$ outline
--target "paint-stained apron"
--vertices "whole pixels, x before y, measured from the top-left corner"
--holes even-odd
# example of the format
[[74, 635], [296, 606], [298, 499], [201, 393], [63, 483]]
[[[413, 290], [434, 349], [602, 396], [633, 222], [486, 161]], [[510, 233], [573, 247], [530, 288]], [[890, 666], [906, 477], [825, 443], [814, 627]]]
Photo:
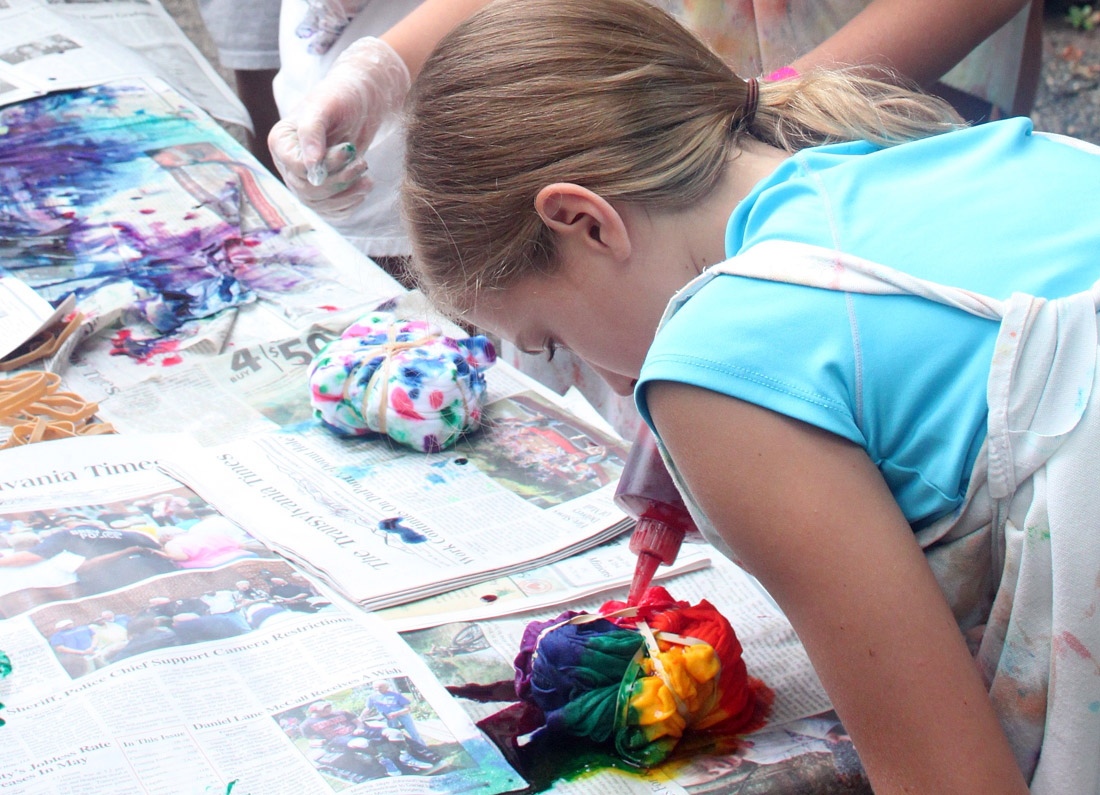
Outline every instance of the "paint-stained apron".
[[[769, 240], [707, 270], [672, 298], [661, 325], [716, 274], [731, 274], [851, 293], [916, 296], [1001, 322], [988, 383], [988, 435], [975, 463], [962, 509], [915, 533], [972, 650], [1019, 764], [1035, 793], [1100, 793], [1100, 499], [1100, 396], [1098, 357], [1099, 282], [1089, 291], [1053, 301], [1015, 293], [1006, 302], [918, 279], [881, 265], [819, 247]], [[664, 458], [705, 537], [728, 557], [734, 556], [692, 498], [667, 454]]]

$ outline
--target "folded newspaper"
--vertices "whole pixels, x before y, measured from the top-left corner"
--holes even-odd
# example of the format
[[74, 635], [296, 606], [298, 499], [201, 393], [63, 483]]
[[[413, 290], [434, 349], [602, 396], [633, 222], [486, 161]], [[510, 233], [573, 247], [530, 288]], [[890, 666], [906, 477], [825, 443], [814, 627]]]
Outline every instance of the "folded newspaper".
[[501, 367], [494, 375], [481, 429], [443, 453], [425, 454], [406, 449], [384, 438], [347, 438], [334, 435], [309, 416], [300, 391], [288, 397], [281, 430], [258, 434], [165, 460], [168, 471], [257, 537], [368, 609], [388, 607], [508, 575], [565, 558], [619, 535], [632, 523], [613, 503], [613, 492], [627, 452], [622, 442], [561, 409], [549, 395]]
[[0, 743], [0, 790], [24, 794], [79, 792], [277, 795], [344, 790], [355, 793], [508, 792], [527, 786], [424, 665], [388, 626], [323, 589], [192, 491], [159, 471], [156, 461], [166, 450], [150, 437], [75, 438], [0, 453], [0, 647], [12, 661], [12, 674], [0, 680], [4, 742]]

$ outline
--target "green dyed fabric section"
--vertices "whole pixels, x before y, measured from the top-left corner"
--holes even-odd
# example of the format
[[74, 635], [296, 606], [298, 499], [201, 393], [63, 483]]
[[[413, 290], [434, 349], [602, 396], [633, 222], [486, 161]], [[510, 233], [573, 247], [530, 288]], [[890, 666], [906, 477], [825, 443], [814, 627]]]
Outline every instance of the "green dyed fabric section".
[[540, 645], [540, 655], [531, 683], [534, 699], [544, 711], [549, 729], [602, 742], [612, 739], [615, 730], [618, 694], [622, 679], [635, 655], [645, 642], [637, 632], [612, 627], [609, 622], [600, 621], [563, 627], [549, 634]]

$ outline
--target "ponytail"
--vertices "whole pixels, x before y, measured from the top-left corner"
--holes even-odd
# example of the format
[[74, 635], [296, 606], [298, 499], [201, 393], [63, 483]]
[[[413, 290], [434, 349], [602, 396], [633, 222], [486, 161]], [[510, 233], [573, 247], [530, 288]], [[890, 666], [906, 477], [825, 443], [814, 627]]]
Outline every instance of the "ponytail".
[[952, 107], [941, 99], [891, 83], [862, 76], [854, 67], [842, 70], [818, 70], [780, 81], [761, 84], [757, 110], [746, 130], [760, 141], [793, 153], [807, 147], [840, 141], [865, 140], [886, 147], [959, 128], [965, 124]]

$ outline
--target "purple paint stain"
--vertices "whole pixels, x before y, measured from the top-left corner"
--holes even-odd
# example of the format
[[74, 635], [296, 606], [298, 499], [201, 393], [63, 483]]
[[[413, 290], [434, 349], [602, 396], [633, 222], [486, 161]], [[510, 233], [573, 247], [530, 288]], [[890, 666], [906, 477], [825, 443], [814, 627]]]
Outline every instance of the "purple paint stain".
[[[79, 300], [112, 284], [131, 284], [139, 297], [130, 308], [131, 315], [149, 323], [163, 336], [190, 322], [255, 299], [257, 292], [281, 293], [308, 281], [313, 250], [278, 245], [277, 260], [259, 254], [265, 242], [277, 237], [285, 222], [267, 202], [249, 164], [235, 159], [233, 150], [211, 142], [221, 133], [203, 131], [204, 122], [188, 112], [117, 111], [124, 95], [148, 93], [145, 89], [100, 86], [80, 91], [60, 93], [0, 109], [0, 126], [7, 128], [0, 145], [0, 259], [6, 268], [56, 305], [71, 293]], [[134, 223], [102, 208], [118, 194], [143, 188], [158, 178], [185, 188], [199, 201], [177, 219], [192, 223], [183, 231], [170, 231], [163, 221]], [[113, 352], [147, 361], [153, 341], [126, 339]], [[155, 214], [167, 218], [170, 206], [131, 210], [133, 220]], [[246, 204], [263, 220], [242, 230], [242, 206]], [[201, 216], [192, 211], [202, 206], [212, 211]]]
[[416, 544], [425, 542], [427, 537], [413, 529], [402, 524], [404, 518], [400, 517], [394, 517], [381, 520], [378, 525], [380, 529], [387, 533], [398, 535], [403, 542], [411, 544]]

